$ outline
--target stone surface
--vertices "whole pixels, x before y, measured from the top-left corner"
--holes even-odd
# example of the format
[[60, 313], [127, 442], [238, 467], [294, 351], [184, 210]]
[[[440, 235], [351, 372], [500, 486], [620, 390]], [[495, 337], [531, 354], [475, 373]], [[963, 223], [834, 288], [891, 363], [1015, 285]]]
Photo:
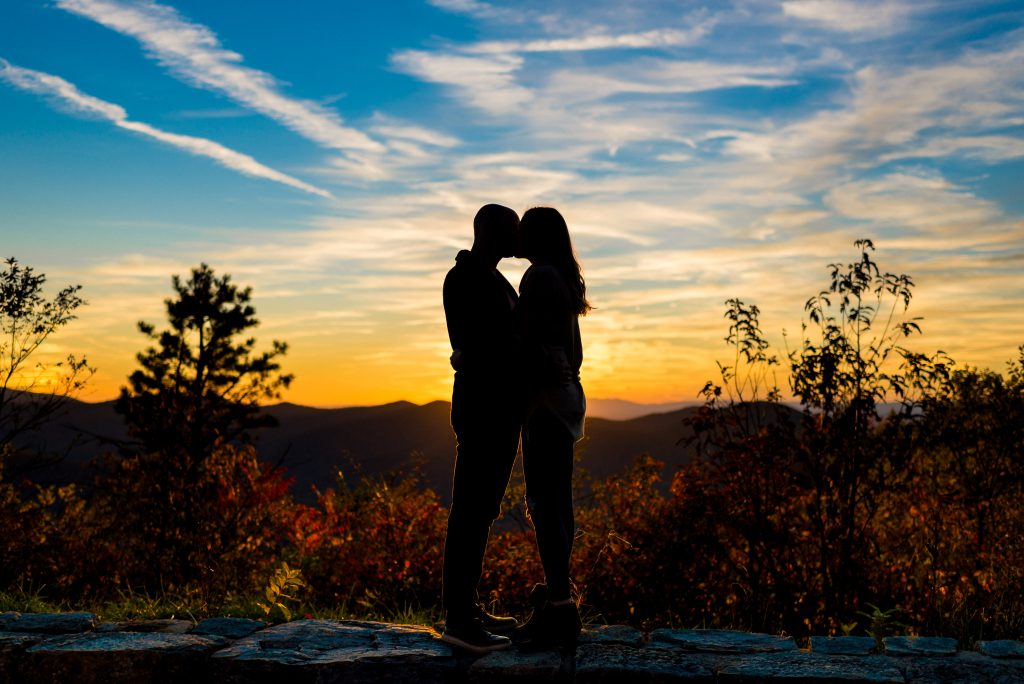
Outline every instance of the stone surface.
[[559, 651], [550, 651], [535, 653], [520, 653], [512, 649], [487, 654], [471, 663], [468, 670], [468, 679], [470, 683], [489, 684], [500, 684], [506, 682], [556, 681], [568, 678], [568, 672], [563, 671], [563, 657]]
[[584, 644], [576, 649], [574, 682], [581, 684], [656, 684], [673, 682], [710, 683], [715, 681], [712, 662], [710, 658], [676, 649], [662, 649], [609, 644]]
[[778, 653], [756, 654], [741, 656], [724, 665], [717, 675], [720, 683], [750, 683], [843, 682], [873, 684], [904, 684], [904, 676], [900, 669], [893, 664], [892, 659], [881, 656], [828, 656], [798, 652], [794, 653]]
[[577, 648], [532, 654], [511, 650], [480, 656], [449, 649], [431, 628], [360, 621], [301, 620], [269, 627], [258, 621], [235, 618], [212, 618], [194, 626], [188, 634], [174, 633], [193, 625], [187, 620], [158, 620], [108, 624], [91, 630], [96, 618], [90, 613], [34, 614], [3, 613], [0, 624], [11, 631], [0, 630], [0, 683], [183, 682], [187, 684], [275, 683], [316, 684], [438, 683], [565, 682], [653, 682], [780, 683], [843, 682], [930, 684], [963, 682], [967, 684], [1024, 684], [1024, 644], [1016, 641], [980, 641], [976, 651], [957, 653], [954, 639], [892, 637], [885, 640], [887, 654], [869, 654], [874, 641], [866, 637], [811, 638], [811, 652], [798, 650], [792, 639], [760, 634], [710, 630], [655, 630], [647, 640], [636, 628], [604, 625], [583, 631]]
[[45, 638], [43, 635], [27, 633], [5, 632], [0, 632], [0, 682], [13, 682], [18, 681], [20, 677], [16, 676], [20, 669], [21, 658], [25, 650]]
[[634, 646], [640, 646], [644, 640], [643, 633], [632, 627], [621, 625], [602, 625], [587, 628], [582, 631], [578, 640], [579, 644], [601, 643], [606, 644], [618, 644]]
[[992, 658], [1008, 658], [1013, 659], [1024, 658], [1024, 643], [1012, 640], [995, 640], [991, 641], [979, 641], [976, 645], [977, 651]]
[[656, 629], [651, 633], [650, 642], [651, 646], [668, 645], [694, 652], [717, 653], [756, 653], [796, 651], [797, 647], [792, 638], [763, 634], [718, 630], [686, 630]]
[[903, 663], [906, 684], [1021, 684], [1024, 680], [1024, 662], [1011, 660], [996, 660], [975, 652], [963, 652], [951, 657], [912, 657], [899, 659]]
[[351, 621], [301, 620], [264, 629], [213, 655], [218, 682], [276, 682], [287, 676], [287, 682], [315, 682], [319, 684], [331, 684], [335, 682], [374, 682], [382, 680], [398, 682], [445, 682], [455, 678], [458, 663], [451, 649], [440, 641], [433, 630], [422, 627]]
[[245, 637], [265, 627], [266, 623], [262, 621], [245, 618], [227, 617], [215, 617], [202, 620], [192, 629], [191, 633], [195, 634], [219, 636], [231, 639], [237, 639]]
[[864, 636], [831, 637], [813, 636], [810, 639], [810, 652], [821, 655], [867, 655], [876, 652], [877, 644], [873, 637]]
[[94, 613], [80, 612], [52, 613], [29, 613], [5, 612], [0, 615], [0, 631], [25, 632], [31, 632], [49, 634], [63, 634], [83, 632], [94, 628], [97, 624], [97, 617]]
[[882, 639], [886, 655], [901, 656], [912, 656], [916, 655], [931, 656], [951, 656], [957, 653], [957, 642], [954, 638], [942, 637], [893, 636]]
[[174, 634], [130, 632], [90, 632], [46, 639], [27, 649], [21, 660], [20, 681], [29, 684], [59, 682], [73, 682], [77, 684], [145, 682], [178, 682], [205, 678], [211, 653], [225, 646], [228, 641], [217, 637]]
[[100, 624], [96, 629], [97, 632], [140, 632], [181, 634], [188, 633], [196, 623], [189, 620], [165, 619], [153, 619], [151, 620], [133, 620]]

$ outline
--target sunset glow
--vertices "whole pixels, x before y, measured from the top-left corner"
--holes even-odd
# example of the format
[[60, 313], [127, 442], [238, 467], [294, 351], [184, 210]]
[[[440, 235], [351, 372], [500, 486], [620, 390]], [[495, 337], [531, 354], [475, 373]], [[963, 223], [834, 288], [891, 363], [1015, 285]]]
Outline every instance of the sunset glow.
[[[98, 370], [81, 398], [94, 401], [116, 397], [146, 340], [134, 327], [139, 319], [162, 325], [171, 277], [203, 262], [253, 290], [260, 342], [287, 341], [284, 369], [297, 377], [284, 399], [318, 407], [448, 399], [452, 382], [440, 286], [459, 249], [470, 247], [472, 214], [484, 203], [556, 206], [569, 223], [595, 308], [581, 323], [584, 346], [583, 382], [589, 395], [645, 402], [692, 401], [725, 353], [724, 300], [735, 296], [761, 307], [763, 328], [784, 354], [783, 330], [798, 336], [804, 302], [828, 283], [828, 263], [855, 260], [854, 239], [871, 237], [882, 269], [914, 276], [913, 314], [924, 317], [915, 348], [946, 351], [959, 364], [1002, 369], [1024, 339], [1024, 10], [1018, 2], [913, 2], [909, 0], [735, 0], [731, 2], [493, 2], [461, 0], [385, 3], [303, 2], [301, 11], [273, 3], [124, 0], [7, 0], [0, 10], [0, 253], [47, 274], [51, 289], [80, 282], [89, 305], [40, 354], [45, 361], [83, 353]], [[499, 267], [515, 285], [527, 265], [507, 259]]]

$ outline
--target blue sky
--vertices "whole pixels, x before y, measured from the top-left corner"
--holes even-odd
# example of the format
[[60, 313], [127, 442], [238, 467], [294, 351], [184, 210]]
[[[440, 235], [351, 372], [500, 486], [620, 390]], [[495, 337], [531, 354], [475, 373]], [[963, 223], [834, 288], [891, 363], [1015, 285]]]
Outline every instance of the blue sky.
[[[90, 398], [110, 397], [129, 372], [143, 340], [133, 327], [138, 318], [159, 322], [171, 275], [204, 261], [254, 288], [262, 338], [290, 341], [288, 368], [298, 375], [290, 400], [326, 405], [443, 398], [451, 387], [439, 286], [456, 250], [468, 245], [471, 216], [482, 203], [558, 206], [567, 217], [598, 309], [583, 322], [587, 356], [583, 378], [593, 395], [652, 401], [692, 399], [724, 351], [723, 301], [734, 295], [759, 305], [776, 343], [782, 329], [798, 331], [804, 300], [826, 284], [828, 262], [854, 259], [853, 239], [873, 237], [884, 269], [914, 274], [919, 289], [912, 310], [925, 317], [921, 349], [943, 348], [960, 362], [1000, 368], [1024, 341], [1024, 191], [1024, 9], [1019, 2], [855, 0], [741, 0], [734, 2], [485, 2], [476, 0], [370, 3], [305, 2], [295, 9], [268, 2], [129, 2], [125, 0], [6, 0], [0, 9], [0, 250], [48, 274], [52, 283], [81, 282], [90, 306], [44, 353], [85, 352], [98, 367]], [[515, 283], [524, 265], [509, 261], [501, 267]]]

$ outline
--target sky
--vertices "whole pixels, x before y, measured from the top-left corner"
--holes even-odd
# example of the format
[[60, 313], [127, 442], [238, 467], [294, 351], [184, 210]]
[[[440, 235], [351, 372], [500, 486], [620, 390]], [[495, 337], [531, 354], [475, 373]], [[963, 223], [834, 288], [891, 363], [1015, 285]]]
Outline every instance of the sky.
[[[171, 277], [203, 262], [253, 290], [261, 346], [277, 339], [290, 343], [283, 367], [297, 377], [284, 399], [309, 405], [336, 406], [448, 398], [452, 386], [440, 285], [458, 250], [471, 246], [471, 218], [482, 203], [558, 207], [568, 222], [595, 309], [581, 321], [585, 359], [582, 376], [588, 395], [644, 402], [690, 401], [726, 358], [724, 302], [733, 296], [760, 307], [762, 326], [781, 353], [799, 337], [804, 302], [828, 284], [828, 264], [855, 260], [854, 239], [871, 238], [882, 270], [913, 275], [916, 286], [910, 314], [924, 317], [914, 349], [947, 351], [958, 363], [1002, 370], [1024, 340], [1024, 6], [1016, 2], [920, 0], [523, 1], [445, 0], [366, 2], [309, 1], [288, 6], [262, 1], [5, 0], [0, 6], [0, 253], [46, 274], [51, 289], [78, 282], [89, 305], [37, 354], [42, 361], [83, 353], [98, 370], [81, 396], [91, 402], [115, 397], [146, 343], [136, 321], [164, 322]], [[499, 267], [516, 285], [527, 264], [506, 259]]]

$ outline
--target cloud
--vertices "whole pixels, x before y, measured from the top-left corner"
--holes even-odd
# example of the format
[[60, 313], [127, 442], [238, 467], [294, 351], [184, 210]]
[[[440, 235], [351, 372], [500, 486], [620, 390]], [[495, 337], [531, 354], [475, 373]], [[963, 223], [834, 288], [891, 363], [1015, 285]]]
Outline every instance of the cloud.
[[327, 198], [332, 197], [329, 192], [264, 165], [247, 155], [229, 148], [209, 139], [166, 132], [144, 123], [129, 120], [124, 108], [84, 93], [71, 83], [57, 76], [13, 65], [0, 58], [0, 77], [15, 87], [44, 96], [73, 111], [110, 121], [119, 127], [157, 140], [197, 156], [206, 157], [227, 168], [249, 176], [267, 179], [313, 194]]
[[46, 96], [59, 105], [90, 117], [116, 121], [127, 119], [127, 112], [121, 107], [81, 92], [72, 84], [57, 76], [16, 66], [4, 59], [0, 58], [0, 78], [20, 89]]
[[1024, 157], [1024, 139], [1003, 135], [968, 135], [955, 137], [939, 138], [927, 141], [922, 144], [888, 153], [879, 157], [880, 162], [903, 159], [922, 158], [944, 158], [959, 156], [978, 159], [991, 163], [996, 163]]
[[603, 33], [562, 38], [555, 38], [519, 41], [487, 41], [465, 46], [463, 51], [471, 54], [557, 52], [573, 52], [614, 49], [629, 49], [688, 46], [696, 43], [710, 32], [714, 24], [710, 19], [687, 29], [656, 29], [648, 31], [632, 33], [612, 34]]
[[276, 79], [268, 73], [242, 65], [242, 55], [223, 48], [215, 34], [207, 27], [184, 19], [174, 8], [146, 0], [130, 4], [117, 0], [56, 0], [57, 7], [92, 20], [120, 33], [136, 38], [151, 55], [173, 74], [191, 84], [223, 94], [240, 104], [265, 115], [321, 146], [337, 150], [382, 151], [381, 145], [362, 132], [343, 125], [340, 115], [314, 102], [294, 99], [283, 94]]
[[893, 0], [788, 0], [782, 3], [782, 10], [786, 16], [811, 23], [833, 31], [854, 34], [887, 35], [900, 30], [914, 10], [914, 6], [904, 2]]
[[477, 18], [486, 19], [493, 19], [514, 16], [512, 12], [495, 6], [489, 3], [478, 0], [428, 0], [429, 4], [445, 11], [472, 16]]
[[916, 229], [935, 236], [952, 235], [964, 246], [991, 235], [991, 227], [1000, 221], [1002, 213], [997, 205], [975, 196], [934, 173], [913, 173], [904, 172], [888, 174], [883, 177], [849, 182], [835, 188], [826, 194], [825, 203], [844, 216], [870, 222], [876, 226], [903, 226]]
[[405, 50], [392, 55], [391, 64], [400, 71], [417, 77], [423, 80], [452, 87], [470, 105], [488, 112], [497, 114], [515, 111], [529, 102], [532, 97], [531, 91], [517, 84], [514, 74], [522, 67], [523, 59], [515, 55], [470, 56], [458, 54], [435, 53], [418, 50]]
[[405, 140], [432, 146], [447, 148], [459, 145], [460, 141], [457, 137], [436, 131], [422, 126], [410, 124], [394, 120], [388, 117], [378, 116], [380, 123], [371, 127], [374, 132], [386, 138]]
[[639, 59], [612, 67], [558, 70], [553, 72], [545, 89], [553, 100], [597, 100], [624, 94], [665, 95], [689, 93], [739, 87], [754, 87], [773, 88], [797, 83], [792, 76], [793, 68], [785, 64], [752, 65], [680, 60], [654, 59]]
[[804, 118], [780, 125], [771, 122], [762, 130], [708, 131], [725, 139], [725, 151], [741, 158], [770, 165], [775, 176], [787, 176], [804, 184], [806, 191], [814, 190], [807, 182], [820, 183], [823, 188], [852, 171], [865, 170], [894, 159], [961, 155], [996, 161], [1017, 157], [1021, 149], [1020, 142], [1009, 144], [1005, 130], [1024, 123], [1020, 113], [1024, 100], [1024, 74], [1018, 66], [1024, 55], [1024, 45], [1019, 38], [984, 49], [971, 49], [943, 63], [906, 67], [871, 65], [860, 68], [849, 77], [850, 89], [839, 96], [833, 106], [819, 109]]

